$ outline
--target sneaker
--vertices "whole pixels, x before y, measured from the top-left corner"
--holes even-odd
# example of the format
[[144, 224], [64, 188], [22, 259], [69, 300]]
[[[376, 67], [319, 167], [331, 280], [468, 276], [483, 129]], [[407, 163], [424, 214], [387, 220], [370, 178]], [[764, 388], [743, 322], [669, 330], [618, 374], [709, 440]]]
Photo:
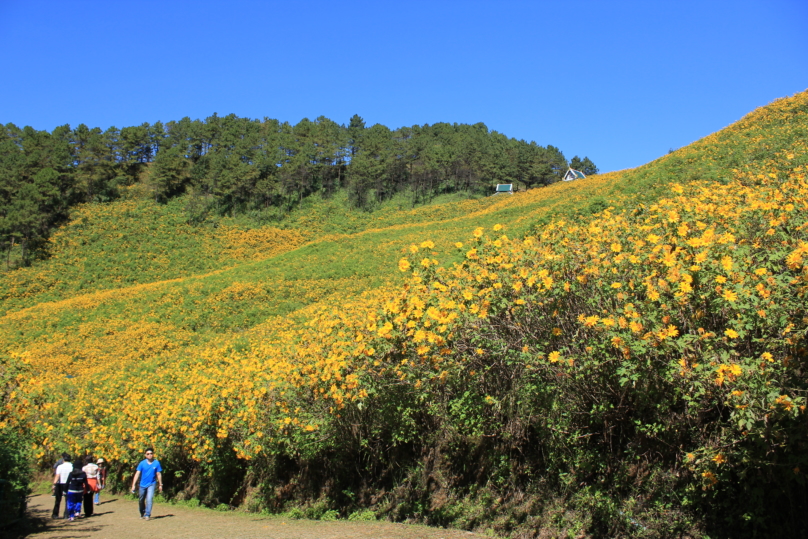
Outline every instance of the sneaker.
[[73, 516], [71, 516], [70, 518], [69, 516], [69, 521], [71, 521], [71, 522], [75, 520]]
[[148, 521], [151, 519], [149, 518], [151, 517], [147, 516], [142, 517], [144, 518], [144, 520]]

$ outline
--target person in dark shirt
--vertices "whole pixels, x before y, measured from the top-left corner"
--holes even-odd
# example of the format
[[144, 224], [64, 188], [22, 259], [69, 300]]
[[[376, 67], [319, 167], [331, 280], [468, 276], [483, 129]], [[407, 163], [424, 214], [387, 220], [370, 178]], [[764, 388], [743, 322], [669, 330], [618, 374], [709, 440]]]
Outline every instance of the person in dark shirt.
[[82, 503], [85, 492], [89, 490], [89, 485], [86, 474], [81, 468], [75, 467], [68, 477], [67, 484], [67, 500], [68, 518], [72, 521], [80, 517]]

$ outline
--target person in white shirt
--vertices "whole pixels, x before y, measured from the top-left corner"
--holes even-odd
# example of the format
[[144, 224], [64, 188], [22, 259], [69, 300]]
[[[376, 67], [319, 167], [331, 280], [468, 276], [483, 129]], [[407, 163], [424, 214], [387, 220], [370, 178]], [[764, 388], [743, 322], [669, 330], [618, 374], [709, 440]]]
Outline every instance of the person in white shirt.
[[56, 467], [53, 480], [53, 488], [55, 499], [55, 503], [52, 514], [53, 519], [59, 518], [59, 508], [63, 497], [65, 497], [65, 508], [63, 518], [68, 518], [67, 509], [67, 485], [68, 477], [73, 470], [73, 465], [71, 461], [71, 457], [67, 454], [63, 454], [63, 463]]

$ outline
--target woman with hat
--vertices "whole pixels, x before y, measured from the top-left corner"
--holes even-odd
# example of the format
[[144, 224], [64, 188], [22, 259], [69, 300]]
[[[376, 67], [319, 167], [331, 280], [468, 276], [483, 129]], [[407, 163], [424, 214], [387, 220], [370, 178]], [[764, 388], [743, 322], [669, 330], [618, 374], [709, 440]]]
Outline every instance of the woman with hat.
[[94, 496], [94, 505], [100, 505], [100, 490], [104, 488], [106, 483], [107, 472], [106, 461], [102, 458], [98, 458], [96, 462], [98, 467], [97, 474], [97, 489]]

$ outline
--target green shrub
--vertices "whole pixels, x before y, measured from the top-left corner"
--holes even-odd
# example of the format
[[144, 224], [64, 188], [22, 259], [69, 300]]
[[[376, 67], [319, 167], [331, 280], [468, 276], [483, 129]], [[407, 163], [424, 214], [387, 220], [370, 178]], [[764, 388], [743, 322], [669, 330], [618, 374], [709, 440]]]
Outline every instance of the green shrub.
[[348, 518], [349, 521], [375, 521], [377, 517], [374, 511], [368, 510], [361, 510], [350, 514]]
[[339, 519], [339, 512], [335, 510], [331, 509], [326, 511], [321, 515], [319, 519], [323, 521], [335, 521]]

